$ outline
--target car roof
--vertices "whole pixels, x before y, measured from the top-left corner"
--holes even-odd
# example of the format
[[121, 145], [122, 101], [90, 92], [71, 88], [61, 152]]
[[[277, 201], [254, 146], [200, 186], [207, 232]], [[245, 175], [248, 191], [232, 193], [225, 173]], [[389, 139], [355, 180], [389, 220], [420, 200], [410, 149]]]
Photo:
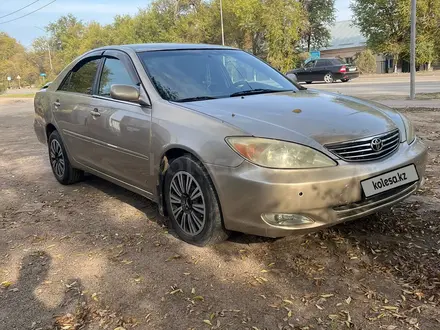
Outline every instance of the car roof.
[[193, 44], [171, 43], [150, 43], [146, 44], [138, 44], [118, 45], [102, 47], [95, 50], [118, 49], [122, 50], [126, 49], [130, 49], [136, 52], [160, 51], [163, 50], [182, 50], [205, 49], [236, 49], [229, 47], [216, 45], [204, 44]]

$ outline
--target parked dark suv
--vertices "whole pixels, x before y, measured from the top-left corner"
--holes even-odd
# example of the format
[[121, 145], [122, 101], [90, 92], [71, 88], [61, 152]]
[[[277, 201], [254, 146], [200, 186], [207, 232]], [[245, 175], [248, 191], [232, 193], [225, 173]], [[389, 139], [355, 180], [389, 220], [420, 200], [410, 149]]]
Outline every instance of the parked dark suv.
[[332, 83], [339, 79], [343, 82], [346, 82], [352, 79], [359, 77], [359, 72], [356, 66], [344, 63], [342, 60], [334, 58], [335, 59], [317, 59], [309, 61], [303, 67], [289, 71], [286, 75], [296, 75], [298, 82], [305, 82], [309, 84], [315, 81], [324, 81], [327, 83]]

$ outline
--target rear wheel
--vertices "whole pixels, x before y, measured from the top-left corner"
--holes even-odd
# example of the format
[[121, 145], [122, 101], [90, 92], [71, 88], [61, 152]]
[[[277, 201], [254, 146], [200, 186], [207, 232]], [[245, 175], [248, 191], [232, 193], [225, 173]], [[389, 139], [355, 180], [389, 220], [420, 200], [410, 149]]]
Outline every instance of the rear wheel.
[[64, 146], [60, 136], [58, 132], [55, 131], [50, 134], [48, 142], [49, 153], [49, 157], [52, 170], [55, 177], [61, 184], [66, 185], [72, 184], [77, 182], [83, 179], [84, 172], [72, 167], [69, 160]]
[[330, 72], [328, 72], [324, 77], [324, 81], [327, 83], [332, 83], [334, 82], [334, 78], [332, 73]]
[[166, 204], [170, 220], [174, 230], [181, 239], [188, 243], [200, 246], [210, 245], [225, 240], [228, 236], [227, 232], [223, 227], [222, 218], [216, 193], [208, 174], [199, 161], [190, 155], [185, 155], [174, 160], [167, 171], [165, 177], [165, 194]]

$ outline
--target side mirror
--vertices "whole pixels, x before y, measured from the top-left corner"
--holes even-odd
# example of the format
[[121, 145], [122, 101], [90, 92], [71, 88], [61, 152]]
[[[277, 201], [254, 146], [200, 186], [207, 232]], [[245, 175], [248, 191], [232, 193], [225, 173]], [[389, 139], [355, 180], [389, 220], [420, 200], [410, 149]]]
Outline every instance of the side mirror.
[[127, 85], [118, 85], [116, 84], [111, 86], [110, 94], [111, 98], [124, 101], [133, 102], [138, 102], [139, 104], [140, 98], [140, 93], [139, 89], [133, 86]]
[[299, 83], [298, 82], [297, 76], [293, 73], [287, 73], [285, 76], [291, 81], [295, 83]]

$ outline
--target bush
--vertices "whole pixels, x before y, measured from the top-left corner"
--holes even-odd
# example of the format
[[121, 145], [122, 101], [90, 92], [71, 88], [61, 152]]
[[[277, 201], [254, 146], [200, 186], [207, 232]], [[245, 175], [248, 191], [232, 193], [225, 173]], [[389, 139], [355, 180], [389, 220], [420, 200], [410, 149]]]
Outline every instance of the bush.
[[6, 90], [6, 85], [2, 83], [0, 83], [0, 94], [3, 94]]
[[355, 63], [361, 73], [375, 73], [376, 71], [376, 58], [372, 51], [368, 49], [367, 49], [355, 55]]

